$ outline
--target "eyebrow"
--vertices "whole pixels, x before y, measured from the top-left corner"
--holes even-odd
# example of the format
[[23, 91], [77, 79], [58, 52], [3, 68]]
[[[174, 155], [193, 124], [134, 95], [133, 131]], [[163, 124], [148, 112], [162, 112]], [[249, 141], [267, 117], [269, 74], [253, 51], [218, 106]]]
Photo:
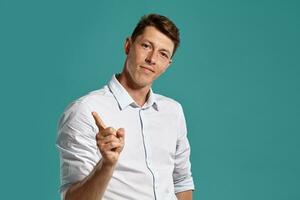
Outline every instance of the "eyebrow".
[[[168, 56], [171, 56], [171, 52], [167, 49], [163, 48], [159, 50], [161, 50], [166, 52], [170, 55]], [[147, 39], [144, 40], [148, 42], [153, 46], [155, 46], [154, 43]]]

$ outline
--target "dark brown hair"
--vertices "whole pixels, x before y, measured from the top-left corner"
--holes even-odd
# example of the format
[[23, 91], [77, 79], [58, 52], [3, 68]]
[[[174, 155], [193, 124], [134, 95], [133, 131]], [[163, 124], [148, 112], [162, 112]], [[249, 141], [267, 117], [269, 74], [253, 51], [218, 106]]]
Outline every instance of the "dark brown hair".
[[136, 38], [143, 33], [144, 29], [148, 26], [152, 26], [164, 34], [173, 41], [174, 45], [173, 55], [172, 56], [175, 54], [177, 48], [178, 48], [180, 41], [179, 30], [176, 26], [171, 20], [164, 16], [157, 14], [151, 14], [142, 16], [132, 33], [131, 38], [134, 42]]

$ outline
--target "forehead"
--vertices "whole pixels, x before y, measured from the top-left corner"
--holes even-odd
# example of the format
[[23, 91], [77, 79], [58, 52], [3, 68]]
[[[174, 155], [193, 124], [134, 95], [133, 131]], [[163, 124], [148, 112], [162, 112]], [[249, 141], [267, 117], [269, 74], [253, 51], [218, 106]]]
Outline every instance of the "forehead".
[[137, 36], [136, 40], [140, 41], [143, 40], [147, 40], [152, 43], [159, 48], [163, 48], [170, 51], [171, 52], [173, 52], [174, 46], [174, 44], [172, 40], [153, 26], [147, 26], [141, 35]]

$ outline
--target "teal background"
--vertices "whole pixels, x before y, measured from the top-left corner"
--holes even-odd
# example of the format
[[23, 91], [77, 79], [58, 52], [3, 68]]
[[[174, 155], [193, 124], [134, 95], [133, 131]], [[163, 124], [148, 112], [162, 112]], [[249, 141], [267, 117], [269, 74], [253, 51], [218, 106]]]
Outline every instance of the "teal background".
[[192, 150], [192, 168], [196, 188], [194, 200], [300, 200], [300, 146], [300, 93], [300, 54], [300, 5], [299, 1], [281, 1], [277, 0], [245, 1], [230, 0], [182, 1], [86, 1], [0, 0], [0, 38], [1, 144], [1, 172], [0, 191], [1, 199], [43, 199], [48, 200], [59, 199], [59, 159], [55, 144], [57, 120], [68, 103], [90, 91], [99, 88], [109, 80], [112, 74], [120, 71], [124, 62], [123, 42], [131, 32], [141, 15], [152, 12], [160, 13], [169, 17], [181, 28], [182, 43], [170, 68], [154, 85], [154, 91], [171, 97], [181, 102], [185, 111]]

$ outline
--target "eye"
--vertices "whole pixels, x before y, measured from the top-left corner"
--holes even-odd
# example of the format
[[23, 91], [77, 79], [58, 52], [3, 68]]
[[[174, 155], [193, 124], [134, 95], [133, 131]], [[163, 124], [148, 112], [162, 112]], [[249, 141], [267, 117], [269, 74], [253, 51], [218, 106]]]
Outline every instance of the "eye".
[[169, 58], [168, 54], [167, 54], [163, 52], [159, 53], [161, 54], [161, 56], [167, 59], [169, 59]]
[[152, 47], [150, 45], [146, 43], [142, 43], [141, 45], [144, 49], [148, 49]]

